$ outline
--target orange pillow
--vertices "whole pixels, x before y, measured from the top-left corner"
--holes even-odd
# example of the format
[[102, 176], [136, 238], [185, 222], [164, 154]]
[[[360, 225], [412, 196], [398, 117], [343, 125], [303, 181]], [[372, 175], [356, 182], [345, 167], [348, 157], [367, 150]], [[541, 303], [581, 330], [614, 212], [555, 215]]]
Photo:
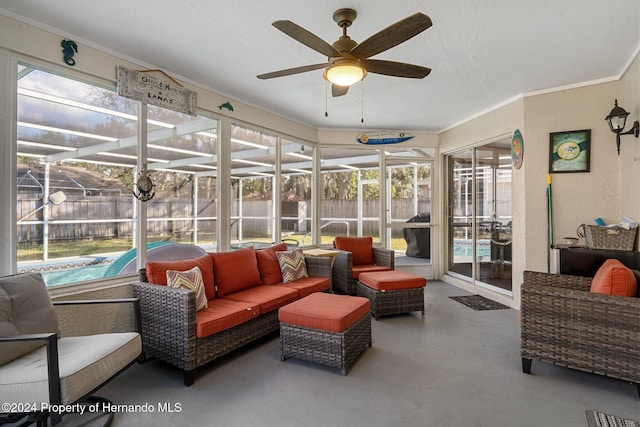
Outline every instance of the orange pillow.
[[213, 263], [213, 268], [215, 275], [215, 281], [217, 296], [220, 297], [252, 287], [256, 286], [261, 284], [256, 256], [256, 252], [252, 246], [242, 249], [228, 252], [210, 253]]
[[637, 284], [636, 278], [632, 271], [623, 264], [617, 259], [607, 259], [596, 273], [592, 281], [591, 292], [598, 293], [622, 296], [636, 296]]
[[186, 271], [198, 266], [202, 275], [207, 300], [213, 300], [215, 296], [214, 282], [213, 263], [209, 254], [194, 259], [159, 262], [147, 262], [146, 267], [146, 274], [149, 283], [161, 285], [167, 285], [166, 270]]
[[336, 249], [347, 251], [352, 253], [352, 257], [353, 265], [359, 265], [374, 264], [373, 251], [373, 241], [372, 237], [343, 237], [337, 236], [334, 241]]
[[283, 282], [282, 281], [282, 276], [278, 260], [276, 256], [276, 251], [287, 251], [288, 249], [286, 243], [280, 243], [280, 244], [256, 251], [256, 256], [261, 279], [263, 285], [271, 285]]

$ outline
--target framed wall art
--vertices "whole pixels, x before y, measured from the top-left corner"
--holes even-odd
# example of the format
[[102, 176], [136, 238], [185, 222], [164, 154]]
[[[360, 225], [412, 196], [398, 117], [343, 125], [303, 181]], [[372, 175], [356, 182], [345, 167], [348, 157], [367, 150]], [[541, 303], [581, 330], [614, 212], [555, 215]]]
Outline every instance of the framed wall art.
[[550, 133], [549, 173], [557, 173], [590, 172], [590, 143], [591, 129], [587, 130], [581, 130]]

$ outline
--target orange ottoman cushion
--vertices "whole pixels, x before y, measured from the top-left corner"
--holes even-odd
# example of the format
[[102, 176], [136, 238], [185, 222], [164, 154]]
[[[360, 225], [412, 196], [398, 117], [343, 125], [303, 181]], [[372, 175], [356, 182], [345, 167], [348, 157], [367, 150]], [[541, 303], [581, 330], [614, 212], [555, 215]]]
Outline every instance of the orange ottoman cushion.
[[386, 291], [404, 289], [425, 287], [426, 283], [426, 279], [425, 278], [401, 271], [394, 270], [392, 271], [368, 272], [361, 273], [358, 280], [363, 284], [373, 289], [381, 291]]
[[279, 321], [288, 324], [330, 332], [342, 332], [362, 317], [369, 314], [370, 302], [367, 298], [361, 297], [320, 293], [314, 293], [306, 297], [280, 308], [278, 314]]

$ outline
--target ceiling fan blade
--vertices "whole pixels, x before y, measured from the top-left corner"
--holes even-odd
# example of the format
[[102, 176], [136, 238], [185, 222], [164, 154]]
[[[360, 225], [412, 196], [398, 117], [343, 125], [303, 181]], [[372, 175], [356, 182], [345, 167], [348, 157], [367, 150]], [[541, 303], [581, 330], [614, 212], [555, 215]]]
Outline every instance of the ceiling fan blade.
[[286, 76], [307, 72], [328, 67], [331, 64], [327, 63], [322, 63], [320, 64], [316, 64], [298, 67], [287, 69], [277, 71], [263, 74], [257, 76], [257, 78], [262, 79], [268, 79]]
[[420, 66], [411, 64], [392, 61], [380, 60], [362, 60], [361, 62], [367, 72], [391, 76], [409, 78], [421, 79], [430, 74], [431, 70], [430, 68]]
[[296, 24], [288, 20], [279, 20], [272, 23], [272, 25], [289, 36], [308, 47], [328, 57], [339, 57], [342, 55], [338, 51], [329, 44], [317, 36]]
[[340, 86], [333, 84], [332, 85], [332, 95], [333, 97], [337, 97], [345, 95], [348, 92], [349, 86]]
[[428, 16], [422, 13], [417, 13], [397, 22], [373, 35], [352, 49], [350, 53], [357, 58], [364, 59], [376, 55], [393, 47], [413, 37], [432, 26], [432, 21]]

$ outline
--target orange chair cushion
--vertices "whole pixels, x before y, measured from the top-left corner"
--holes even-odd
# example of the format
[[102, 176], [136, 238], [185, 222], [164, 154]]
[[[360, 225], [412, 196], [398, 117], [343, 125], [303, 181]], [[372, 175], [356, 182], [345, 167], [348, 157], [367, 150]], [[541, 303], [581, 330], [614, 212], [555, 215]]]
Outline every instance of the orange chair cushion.
[[255, 251], [261, 278], [262, 285], [273, 285], [282, 282], [282, 276], [279, 264], [276, 255], [276, 251], [287, 251], [288, 249], [286, 243], [281, 243], [271, 247]]
[[274, 310], [299, 299], [298, 291], [294, 289], [289, 289], [284, 287], [268, 285], [260, 285], [248, 289], [227, 295], [225, 299], [250, 303], [258, 305], [261, 314]]
[[384, 271], [382, 272], [363, 272], [359, 277], [359, 281], [370, 288], [381, 291], [385, 291], [415, 288], [423, 288], [426, 284], [426, 279], [422, 277], [401, 271]]
[[217, 296], [222, 297], [231, 293], [240, 291], [255, 286], [260, 285], [260, 273], [258, 267], [255, 251], [253, 247], [248, 247], [242, 249], [228, 252], [210, 253], [213, 263], [213, 268], [215, 275], [215, 281]]
[[596, 273], [592, 281], [591, 288], [591, 292], [622, 296], [636, 296], [637, 282], [634, 273], [617, 259], [607, 259]]
[[166, 270], [186, 271], [198, 266], [201, 272], [204, 284], [205, 293], [208, 301], [215, 299], [214, 279], [213, 264], [209, 254], [194, 259], [173, 261], [157, 262], [149, 261], [146, 265], [146, 273], [148, 282], [154, 284], [163, 285], [167, 285]]
[[250, 320], [260, 315], [259, 305], [250, 303], [229, 300], [225, 298], [219, 298], [208, 302], [208, 308], [200, 311], [196, 312], [196, 337], [202, 338], [235, 326]]
[[339, 236], [335, 238], [334, 242], [336, 249], [351, 252], [353, 265], [374, 264], [373, 249], [373, 241], [372, 237], [343, 237]]
[[369, 264], [365, 265], [357, 265], [359, 266], [354, 265], [352, 268], [352, 278], [356, 280], [358, 279], [361, 273], [367, 272], [371, 272], [392, 271], [389, 267], [384, 266], [380, 266], [373, 264]]
[[342, 332], [365, 315], [369, 315], [370, 303], [368, 298], [343, 295], [320, 293], [314, 293], [306, 297], [283, 307], [279, 309], [278, 316], [280, 322], [298, 326], [330, 332]]
[[318, 292], [322, 292], [326, 290], [330, 289], [330, 278], [326, 277], [310, 277], [306, 278], [302, 278], [285, 284], [281, 283], [277, 285], [291, 289], [295, 289], [299, 293], [299, 298], [303, 298], [313, 293]]

